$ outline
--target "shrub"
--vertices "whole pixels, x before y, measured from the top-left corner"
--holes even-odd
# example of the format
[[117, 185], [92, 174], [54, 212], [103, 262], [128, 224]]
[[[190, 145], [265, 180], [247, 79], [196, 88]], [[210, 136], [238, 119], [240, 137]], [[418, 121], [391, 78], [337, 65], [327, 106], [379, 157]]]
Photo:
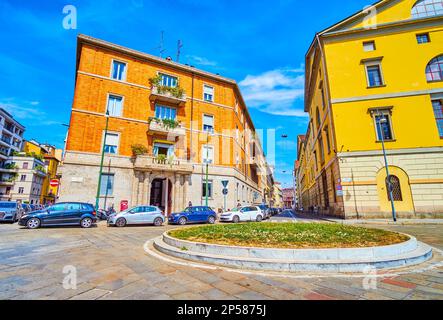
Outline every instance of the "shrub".
[[143, 155], [143, 154], [147, 154], [148, 150], [147, 149], [144, 145], [140, 144], [135, 144], [131, 146], [132, 152], [134, 156]]

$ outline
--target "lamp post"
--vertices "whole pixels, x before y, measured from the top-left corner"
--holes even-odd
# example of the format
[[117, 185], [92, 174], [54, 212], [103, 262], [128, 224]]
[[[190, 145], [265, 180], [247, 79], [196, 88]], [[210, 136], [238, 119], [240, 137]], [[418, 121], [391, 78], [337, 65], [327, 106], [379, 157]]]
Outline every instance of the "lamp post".
[[101, 160], [100, 165], [98, 182], [96, 198], [96, 203], [95, 205], [97, 211], [99, 209], [99, 205], [100, 191], [101, 182], [103, 167], [104, 158], [105, 150], [106, 138], [108, 130], [109, 118], [109, 111], [107, 111], [106, 114], [106, 121], [105, 132], [102, 149], [101, 156]]
[[391, 205], [393, 221], [396, 222], [397, 220], [396, 215], [395, 206], [393, 198], [392, 185], [391, 186], [390, 176], [387, 157], [384, 142], [384, 133], [382, 127], [382, 123], [386, 124], [387, 123], [387, 119], [383, 117], [379, 110], [378, 109], [377, 115], [379, 119], [378, 124], [382, 146], [383, 153], [386, 171], [387, 178], [386, 179], [386, 185], [388, 189]]
[[209, 190], [208, 179], [209, 158], [209, 140], [210, 130], [209, 128], [207, 132], [206, 151], [206, 176], [205, 195], [205, 205], [207, 208], [208, 204], [208, 194]]

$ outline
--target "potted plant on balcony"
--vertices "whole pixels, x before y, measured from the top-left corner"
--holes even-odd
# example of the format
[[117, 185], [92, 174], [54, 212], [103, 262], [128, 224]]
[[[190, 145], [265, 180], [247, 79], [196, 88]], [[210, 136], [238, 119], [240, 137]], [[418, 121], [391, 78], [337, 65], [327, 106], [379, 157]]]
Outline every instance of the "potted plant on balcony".
[[160, 94], [164, 94], [168, 93], [172, 96], [179, 99], [183, 98], [183, 97], [185, 93], [184, 89], [177, 85], [175, 87], [171, 87], [162, 85], [162, 78], [160, 74], [156, 76], [149, 79], [149, 82], [151, 86], [151, 89], [156, 88], [157, 88], [157, 92]]
[[158, 154], [160, 155], [157, 155], [156, 159], [159, 164], [165, 164], [167, 159], [167, 156], [163, 154]]
[[144, 145], [140, 144], [133, 144], [135, 145], [131, 145], [132, 153], [134, 157], [141, 155], [147, 154], [148, 150], [147, 149]]
[[154, 122], [161, 125], [164, 129], [168, 130], [172, 130], [180, 126], [180, 122], [174, 119], [162, 119], [155, 117], [150, 117], [148, 120], [148, 124], [151, 124], [151, 122]]

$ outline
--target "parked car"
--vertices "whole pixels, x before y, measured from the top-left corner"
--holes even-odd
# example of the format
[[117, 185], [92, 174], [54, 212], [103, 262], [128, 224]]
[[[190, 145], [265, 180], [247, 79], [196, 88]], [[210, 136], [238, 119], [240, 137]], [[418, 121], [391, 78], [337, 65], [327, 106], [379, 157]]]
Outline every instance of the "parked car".
[[62, 203], [58, 203], [50, 206], [42, 210], [33, 211], [22, 216], [19, 221], [19, 225], [25, 226], [30, 229], [34, 229], [45, 226], [77, 225], [79, 225], [84, 228], [90, 228], [97, 221], [96, 212], [92, 204], [75, 202], [66, 202]]
[[263, 220], [269, 219], [271, 217], [271, 213], [268, 205], [262, 204], [263, 205], [259, 205], [257, 206], [261, 209], [263, 216]]
[[270, 208], [271, 214], [271, 216], [278, 215], [280, 212], [278, 208]]
[[215, 211], [209, 207], [203, 206], [194, 206], [188, 207], [183, 211], [178, 213], [173, 213], [168, 219], [169, 224], [177, 224], [184, 225], [188, 223], [205, 223], [214, 224], [217, 216]]
[[108, 219], [108, 226], [112, 226], [123, 227], [127, 225], [136, 224], [152, 224], [156, 226], [161, 226], [165, 222], [165, 218], [162, 211], [158, 207], [154, 206], [137, 206], [132, 208], [116, 213], [111, 214]]
[[221, 222], [232, 222], [236, 223], [240, 222], [251, 221], [261, 222], [263, 219], [263, 213], [261, 209], [257, 206], [245, 206], [241, 207], [237, 207], [230, 211], [225, 212], [221, 214], [220, 219]]
[[16, 202], [8, 201], [0, 201], [0, 221], [10, 222], [13, 223], [19, 220], [22, 215], [24, 211], [21, 205]]
[[23, 203], [22, 205], [21, 203], [22, 210], [23, 208], [23, 213], [28, 213], [32, 211], [33, 211], [31, 206], [28, 204]]

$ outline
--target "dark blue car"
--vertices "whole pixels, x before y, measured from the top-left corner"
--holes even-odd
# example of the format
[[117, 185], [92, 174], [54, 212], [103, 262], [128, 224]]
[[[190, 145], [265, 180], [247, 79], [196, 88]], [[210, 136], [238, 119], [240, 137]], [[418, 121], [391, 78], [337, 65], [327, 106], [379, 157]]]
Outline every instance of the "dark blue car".
[[210, 208], [205, 206], [193, 206], [187, 208], [181, 212], [177, 213], [173, 213], [168, 219], [169, 224], [177, 224], [184, 225], [188, 223], [208, 223], [213, 224], [216, 220], [216, 215], [215, 211]]
[[78, 225], [84, 228], [90, 228], [97, 221], [96, 212], [93, 205], [87, 203], [69, 202], [64, 203], [58, 203], [41, 210], [33, 211], [22, 216], [19, 221], [19, 225], [24, 226], [30, 229], [35, 229], [44, 226]]

